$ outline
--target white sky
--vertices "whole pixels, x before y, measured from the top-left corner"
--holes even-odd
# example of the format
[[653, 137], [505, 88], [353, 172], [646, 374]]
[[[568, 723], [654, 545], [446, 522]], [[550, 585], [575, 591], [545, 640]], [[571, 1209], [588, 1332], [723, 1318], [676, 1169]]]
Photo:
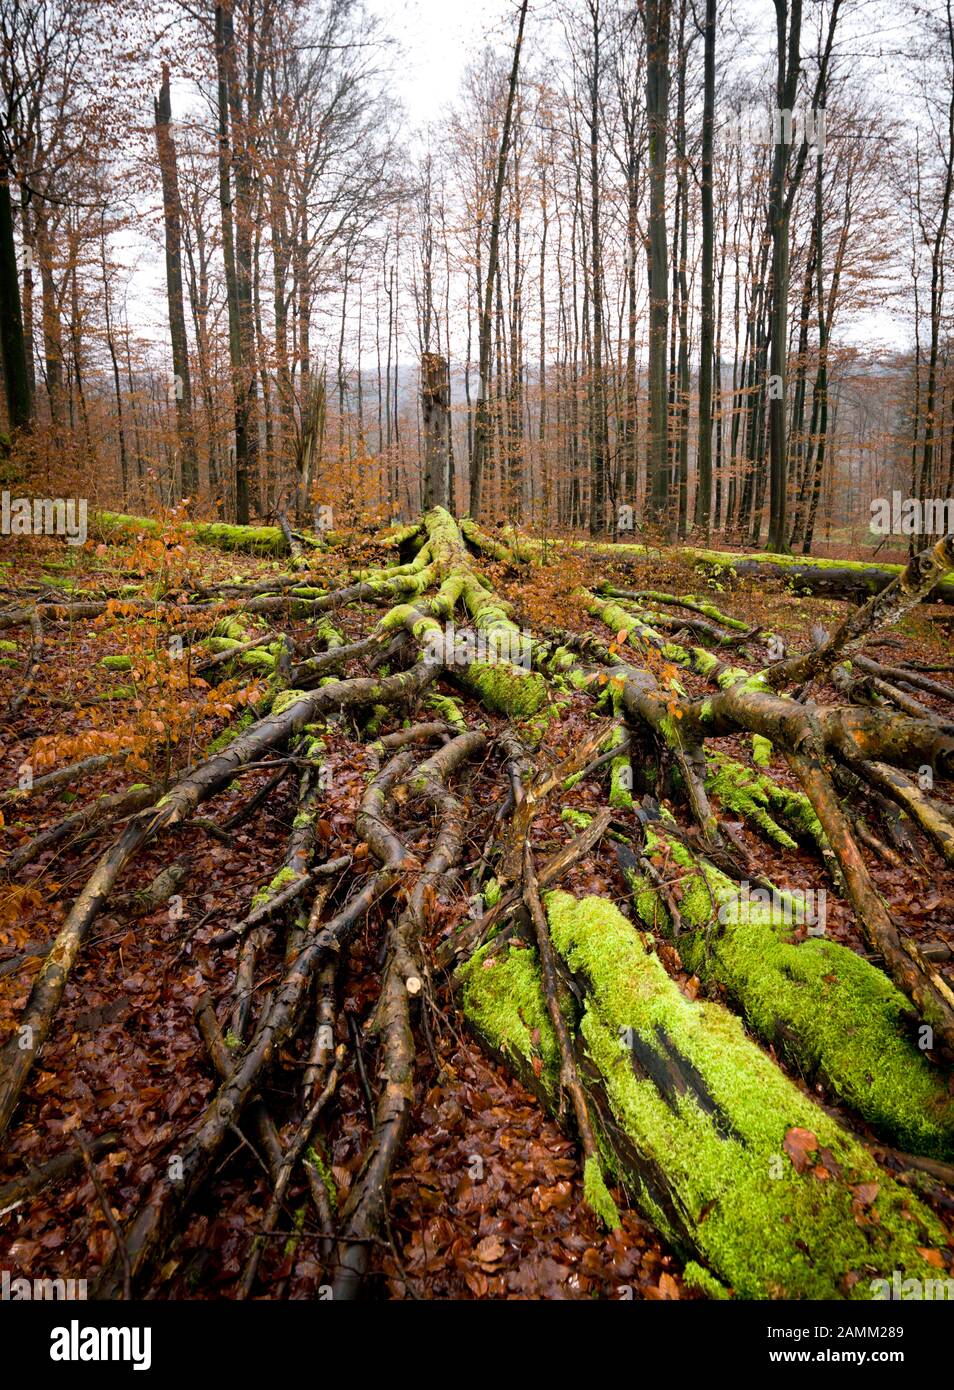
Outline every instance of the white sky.
[[[512, 49], [518, 0], [366, 0], [369, 10], [382, 20], [388, 32], [400, 44], [400, 54], [395, 61], [393, 89], [407, 111], [409, 128], [418, 132], [441, 118], [457, 100], [463, 72], [489, 42], [508, 54]], [[893, 53], [904, 45], [909, 31], [919, 27], [916, 11], [900, 14], [896, 6], [881, 0], [856, 0], [848, 5], [839, 42], [848, 58], [862, 59], [873, 75], [890, 73]], [[892, 349], [903, 348], [910, 335], [910, 327], [900, 319], [896, 305], [844, 319], [838, 333], [843, 341]], [[773, 51], [775, 16], [769, 0], [746, 0], [735, 8], [735, 24], [747, 13], [750, 23], [735, 28], [735, 35], [757, 64]], [[532, 0], [526, 27], [529, 41], [555, 16], [556, 0]], [[805, 38], [808, 49], [816, 20], [811, 8], [806, 6]], [[887, 93], [895, 84], [881, 76]], [[851, 44], [854, 37], [862, 39], [856, 51]]]
[[367, 0], [369, 10], [382, 19], [388, 31], [401, 45], [401, 55], [395, 65], [395, 88], [407, 111], [412, 126], [421, 127], [434, 120], [456, 99], [462, 74], [469, 62], [477, 58], [488, 41], [512, 44], [516, 7], [513, 0]]
[[[405, 134], [411, 137], [442, 118], [457, 100], [464, 71], [490, 43], [506, 54], [511, 53], [518, 0], [365, 0], [368, 10], [382, 21], [383, 29], [396, 42], [388, 65], [392, 75], [390, 86], [406, 111]], [[165, 343], [164, 268], [159, 241], [150, 244], [137, 237], [129, 256], [133, 270], [130, 299], [136, 306], [137, 327], [147, 338]], [[907, 21], [882, 0], [855, 0], [849, 8], [852, 30], [866, 20], [864, 52], [856, 55], [845, 28], [846, 56], [878, 71], [878, 55], [883, 55], [887, 68]], [[841, 323], [839, 338], [861, 344], [900, 348], [909, 337], [909, 325], [903, 322], [896, 301]], [[740, 32], [742, 46], [760, 59], [772, 49], [770, 0], [750, 0], [749, 13], [754, 21]], [[527, 31], [530, 46], [555, 17], [556, 0], [532, 0]], [[884, 89], [890, 101], [901, 96], [889, 81]], [[173, 91], [176, 108], [188, 100], [185, 93]], [[406, 149], [414, 148], [410, 137]]]

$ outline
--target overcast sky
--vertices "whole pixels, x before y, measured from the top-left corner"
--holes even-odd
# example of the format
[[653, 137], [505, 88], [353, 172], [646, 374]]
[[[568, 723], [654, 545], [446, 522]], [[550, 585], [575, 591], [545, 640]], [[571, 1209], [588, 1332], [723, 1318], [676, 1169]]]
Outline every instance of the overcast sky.
[[470, 61], [476, 58], [487, 41], [512, 44], [516, 7], [512, 0], [367, 0], [368, 8], [382, 19], [390, 33], [402, 46], [402, 60], [395, 65], [396, 88], [414, 127], [421, 127], [436, 119], [456, 98], [462, 73]]
[[[464, 71], [490, 42], [503, 54], [511, 53], [518, 0], [365, 0], [368, 10], [382, 21], [383, 28], [396, 44], [391, 56], [392, 89], [406, 111], [405, 134], [422, 133], [428, 124], [439, 122], [458, 98]], [[887, 102], [903, 101], [894, 55], [904, 48], [911, 26], [918, 27], [917, 8], [904, 9], [890, 0], [856, 0], [848, 5], [837, 46], [844, 60], [863, 64]], [[130, 247], [129, 261], [134, 269], [130, 298], [139, 304], [139, 326], [146, 336], [164, 342], [166, 327], [163, 298], [164, 268], [154, 242], [144, 258]], [[772, 51], [774, 16], [770, 0], [745, 0], [734, 8], [734, 32], [725, 39], [759, 66]], [[842, 321], [840, 337], [871, 346], [901, 347], [911, 332], [899, 315], [900, 304], [895, 300], [882, 311], [870, 310], [852, 322]], [[557, 18], [558, 0], [533, 0], [527, 34], [532, 47]], [[808, 48], [814, 29], [813, 6], [809, 8], [805, 32]]]

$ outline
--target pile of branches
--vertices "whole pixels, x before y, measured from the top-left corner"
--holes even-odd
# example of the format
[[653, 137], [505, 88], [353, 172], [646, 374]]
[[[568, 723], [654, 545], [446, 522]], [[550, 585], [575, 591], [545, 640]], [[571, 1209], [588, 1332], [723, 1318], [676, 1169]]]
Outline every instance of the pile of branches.
[[[439, 508], [385, 538], [395, 562], [327, 582], [330, 567], [132, 602], [189, 616], [206, 650], [198, 668], [210, 681], [245, 662], [268, 673], [267, 708], [224, 747], [161, 785], [137, 785], [88, 805], [16, 847], [1, 869], [12, 878], [54, 845], [101, 842], [102, 851], [43, 961], [16, 1029], [0, 1053], [0, 1136], [30, 1112], [37, 1064], [90, 931], [139, 852], [160, 843], [249, 770], [276, 767], [241, 819], [298, 774], [297, 810], [280, 871], [211, 946], [235, 952], [231, 996], [200, 999], [195, 1019], [218, 1084], [199, 1121], [121, 1229], [97, 1287], [100, 1297], [131, 1296], [147, 1287], [238, 1129], [266, 1164], [272, 1196], [248, 1250], [237, 1296], [254, 1294], [261, 1259], [295, 1182], [306, 1181], [333, 1298], [359, 1293], [375, 1243], [387, 1236], [389, 1185], [415, 1108], [419, 1044], [457, 1006], [482, 1044], [529, 1086], [580, 1142], [587, 1201], [610, 1228], [623, 1201], [637, 1205], [691, 1262], [692, 1278], [712, 1297], [862, 1297], [895, 1269], [930, 1278], [947, 1235], [929, 1203], [801, 1090], [755, 1038], [849, 1109], [929, 1183], [951, 1181], [954, 1119], [948, 1067], [954, 1056], [954, 996], [940, 962], [903, 933], [874, 885], [862, 848], [892, 863], [919, 832], [954, 863], [954, 820], [925, 784], [954, 776], [954, 728], [917, 696], [951, 697], [951, 690], [918, 670], [880, 666], [862, 651], [873, 634], [898, 622], [954, 568], [954, 538], [927, 550], [807, 652], [780, 656], [772, 637], [695, 598], [658, 591], [648, 556], [645, 589], [582, 591], [591, 631], [523, 630], [491, 584], [485, 559], [527, 563], [508, 546]], [[869, 948], [868, 959], [822, 938], [791, 940], [777, 890], [753, 865], [726, 812], [778, 845], [808, 844], [854, 915]], [[350, 1050], [374, 1046], [370, 1139], [343, 1211], [334, 1210], [313, 1138], [327, 1119]], [[320, 857], [326, 739], [344, 716], [362, 721], [370, 772], [353, 827], [366, 855]], [[350, 943], [371, 920], [382, 925], [379, 999], [360, 1039], [343, 1028], [338, 1001]], [[608, 804], [594, 815], [566, 814], [575, 834], [546, 859], [531, 850], [532, 820], [555, 794], [602, 769], [609, 781]], [[48, 624], [98, 616], [110, 599], [45, 604], [28, 595], [0, 614], [0, 627], [30, 627], [31, 651], [16, 707], [30, 697]], [[508, 789], [478, 863], [466, 865], [468, 782], [488, 760], [502, 768]], [[604, 898], [576, 898], [561, 889], [571, 868], [612, 844], [629, 911]], [[541, 732], [565, 699], [586, 698], [601, 717], [569, 755], [548, 761], [538, 751]], [[729, 1005], [688, 999], [664, 968], [657, 946], [663, 937]], [[710, 746], [731, 734], [754, 738], [755, 771]], [[259, 615], [309, 619], [307, 637], [246, 626]], [[343, 617], [369, 605], [383, 611], [367, 635], [346, 641]], [[441, 927], [468, 871], [474, 913], [452, 929]], [[295, 1057], [294, 1102], [276, 1115], [276, 1073]], [[3, 1190], [8, 1205], [37, 1189], [33, 1173]], [[92, 769], [89, 761], [51, 775], [66, 781]], [[179, 886], [173, 860], [157, 897]], [[743, 881], [765, 889], [764, 898], [738, 893]]]

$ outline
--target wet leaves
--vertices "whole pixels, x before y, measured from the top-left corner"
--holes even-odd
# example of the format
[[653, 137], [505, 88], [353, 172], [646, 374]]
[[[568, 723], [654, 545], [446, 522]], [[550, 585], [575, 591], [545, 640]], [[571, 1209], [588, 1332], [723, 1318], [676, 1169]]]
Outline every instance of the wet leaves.
[[[661, 1272], [677, 1283], [677, 1266], [648, 1226], [632, 1213], [623, 1212], [623, 1229], [606, 1236], [582, 1201], [581, 1175], [575, 1148], [516, 1083], [488, 1063], [471, 1043], [439, 1052], [445, 1076], [425, 1094], [409, 1144], [410, 1161], [394, 1178], [392, 1217], [402, 1260], [417, 1295], [506, 1299], [620, 1297], [618, 1286], [625, 1286], [626, 1296], [657, 1297]], [[384, 1267], [392, 1297], [409, 1297], [398, 1270], [385, 1258]]]
[[[124, 1221], [191, 1132], [217, 1083], [191, 1017], [198, 996], [208, 990], [226, 1018], [237, 951], [211, 951], [210, 938], [245, 912], [251, 892], [277, 869], [295, 808], [292, 777], [226, 846], [187, 826], [141, 857], [123, 888], [144, 890], [174, 854], [188, 855], [192, 868], [178, 922], [163, 907], [136, 918], [113, 901], [85, 947], [11, 1141], [7, 1177], [69, 1145], [76, 1131], [120, 1130], [123, 1147], [97, 1164], [113, 1206]], [[435, 1025], [436, 1059], [421, 1043], [417, 1105], [406, 1149], [394, 1176], [391, 1225], [398, 1259], [386, 1243], [371, 1252], [370, 1296], [503, 1299], [687, 1298], [678, 1263], [652, 1228], [623, 1206], [621, 1229], [607, 1235], [583, 1203], [579, 1151], [542, 1112], [537, 1102], [460, 1035], [452, 1003]], [[98, 772], [92, 784], [5, 804], [0, 836], [3, 853], [61, 817], [72, 803], [125, 786], [169, 742], [176, 768], [259, 692], [255, 685], [177, 685], [177, 672], [154, 653], [158, 628], [121, 603], [88, 629], [49, 628], [57, 679], [74, 702], [64, 709], [44, 702], [44, 687], [2, 738], [3, 785], [15, 785], [18, 766], [32, 753], [37, 771], [132, 740], [133, 758]], [[229, 1297], [268, 1199], [268, 1183], [247, 1140], [236, 1135], [153, 1286], [161, 1296]], [[11, 1028], [79, 880], [101, 844], [48, 853], [0, 897], [0, 1032]], [[39, 1275], [94, 1273], [112, 1253], [112, 1238], [88, 1175], [79, 1171], [25, 1204], [0, 1230], [0, 1258]], [[367, 844], [355, 844], [354, 815], [368, 765], [354, 724], [342, 720], [327, 737], [332, 778], [316, 829], [322, 854], [350, 853], [355, 865], [333, 891], [346, 894], [372, 867]], [[316, 1222], [300, 1177], [290, 1190], [287, 1225], [302, 1220], [294, 1242], [283, 1229], [262, 1263], [262, 1295], [313, 1298], [325, 1277]], [[878, 863], [865, 853], [879, 888], [913, 936], [954, 941], [954, 899], [939, 873], [932, 884], [913, 857], [898, 868]], [[335, 1041], [352, 1044], [346, 1014], [357, 1022], [372, 1085], [376, 1081], [377, 1045], [367, 1025], [377, 998], [386, 906], [371, 913], [347, 953]], [[532, 627], [590, 627], [571, 595], [609, 572], [578, 558], [509, 585], [517, 619]], [[319, 1137], [339, 1206], [352, 1190], [369, 1134], [363, 1086], [352, 1064]], [[606, 803], [604, 768], [545, 805], [531, 827], [535, 852], [550, 853], [572, 833], [560, 818], [563, 806], [592, 813]], [[813, 853], [780, 851], [740, 824], [736, 833], [757, 869], [784, 887], [815, 888], [821, 871]], [[506, 790], [492, 757], [469, 784], [467, 864], [477, 864], [493, 831], [493, 816]], [[744, 589], [733, 596], [733, 612], [797, 637], [824, 608]], [[567, 691], [536, 752], [553, 763], [593, 732], [591, 701]], [[783, 1141], [796, 1173], [808, 1184], [845, 1181], [836, 1160], [811, 1130], [794, 1128]], [[567, 875], [563, 886], [627, 901], [613, 852], [604, 843]], [[103, 655], [126, 651], [131, 640], [136, 698], [127, 708], [82, 703], [104, 689]], [[269, 1099], [286, 1138], [303, 1058], [294, 1046], [284, 1049], [270, 1077]], [[459, 895], [429, 898], [428, 915], [435, 942], [467, 918], [473, 886], [462, 882]], [[178, 565], [185, 593], [190, 557], [144, 539], [135, 562], [150, 576]], [[858, 929], [844, 902], [828, 893], [828, 937], [859, 947]], [[223, 793], [210, 810], [221, 823], [267, 779], [257, 771]], [[700, 993], [674, 947], [657, 938], [658, 957], [689, 999]], [[698, 577], [662, 556], [659, 583], [680, 593], [696, 587]], [[859, 1225], [873, 1222], [878, 1183], [852, 1188], [852, 1212]], [[423, 861], [431, 840], [406, 806], [416, 864]], [[265, 943], [261, 979], [281, 968], [281, 935]], [[345, 612], [339, 620], [347, 638], [368, 630], [367, 614]], [[254, 564], [232, 556], [217, 573], [259, 574]], [[670, 863], [656, 863], [678, 902], [683, 890]], [[721, 739], [714, 746], [748, 760], [746, 740]], [[620, 629], [613, 645], [648, 661]], [[5, 703], [14, 677], [0, 669], [0, 704]], [[691, 694], [705, 693], [702, 681], [680, 674]], [[943, 1252], [925, 1249], [925, 1260], [943, 1269]], [[367, 544], [348, 552], [361, 565], [369, 561]], [[665, 684], [677, 673], [662, 663], [655, 674]], [[467, 717], [498, 725], [467, 705]], [[32, 951], [8, 973], [4, 962]], [[791, 786], [784, 766], [772, 773]]]
[[783, 1143], [784, 1150], [789, 1155], [796, 1170], [800, 1174], [806, 1173], [812, 1165], [812, 1155], [816, 1153], [819, 1147], [817, 1138], [813, 1132], [799, 1127], [793, 1127], [786, 1133]]

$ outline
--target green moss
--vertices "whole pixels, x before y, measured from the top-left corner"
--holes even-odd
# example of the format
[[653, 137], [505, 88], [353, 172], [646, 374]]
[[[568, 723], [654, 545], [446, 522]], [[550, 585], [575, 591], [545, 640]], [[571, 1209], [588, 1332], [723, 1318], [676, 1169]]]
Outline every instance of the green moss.
[[275, 697], [271, 711], [272, 715], [279, 715], [300, 700], [309, 698], [307, 691], [295, 689], [280, 691]]
[[547, 685], [544, 677], [537, 672], [527, 671], [503, 661], [491, 662], [472, 662], [462, 673], [462, 682], [481, 702], [491, 712], [506, 714], [515, 719], [528, 718], [539, 710], [547, 699]]
[[452, 727], [461, 732], [466, 731], [467, 725], [458, 703], [453, 697], [437, 694], [432, 694], [425, 699], [425, 705], [436, 713], [442, 719]]
[[827, 850], [827, 840], [806, 794], [785, 788], [763, 773], [757, 773], [716, 750], [706, 750], [705, 791], [718, 798], [722, 807], [734, 813], [758, 830], [768, 839], [785, 848], [794, 849], [798, 847], [797, 839], [774, 818], [779, 817], [800, 837], [814, 842], [823, 852]]
[[223, 650], [227, 648], [212, 646], [213, 641], [217, 639], [226, 639], [235, 644], [240, 644], [251, 639], [246, 620], [237, 616], [228, 616], [217, 620], [212, 629], [209, 645], [215, 650]]
[[223, 751], [250, 726], [254, 719], [254, 714], [249, 710], [245, 710], [235, 723], [222, 730], [209, 744], [206, 750], [206, 756], [212, 756]]
[[483, 895], [484, 903], [486, 908], [491, 908], [497, 905], [500, 900], [502, 893], [501, 885], [496, 878], [491, 878], [487, 883], [484, 889]]
[[[611, 777], [609, 803], [614, 809], [632, 810], [634, 806], [632, 794], [632, 770], [628, 753], [623, 753], [611, 761]], [[610, 746], [618, 746], [626, 741], [626, 734], [622, 728], [616, 728], [610, 738]]]
[[315, 624], [315, 635], [317, 639], [324, 642], [328, 650], [332, 650], [344, 645], [344, 638], [340, 631], [327, 619], [323, 619]]
[[439, 634], [443, 632], [442, 624], [435, 619], [428, 616], [418, 617], [412, 624], [412, 635], [419, 641], [424, 641], [430, 632]]
[[107, 670], [116, 670], [127, 671], [132, 669], [133, 663], [131, 657], [124, 655], [109, 655], [102, 658], [99, 664]]
[[300, 876], [292, 867], [287, 865], [279, 870], [267, 886], [257, 891], [252, 899], [252, 908], [257, 909], [279, 894], [284, 888], [297, 880]]
[[273, 672], [277, 666], [278, 656], [269, 649], [257, 647], [240, 654], [239, 660], [242, 664], [258, 670]]
[[0, 651], [8, 653], [17, 653], [18, 649], [16, 642], [8, 640], [0, 640]]
[[307, 1210], [307, 1204], [303, 1203], [293, 1212], [292, 1225], [294, 1234], [289, 1235], [283, 1246], [283, 1253], [286, 1259], [290, 1258], [294, 1253], [299, 1243], [300, 1234], [304, 1227], [304, 1223]]
[[228, 551], [246, 551], [265, 554], [284, 554], [287, 548], [281, 528], [265, 526], [258, 527], [229, 525], [224, 523], [197, 523], [187, 528], [198, 542]]
[[329, 1165], [320, 1150], [317, 1144], [313, 1144], [306, 1149], [305, 1160], [313, 1165], [319, 1174], [324, 1185], [333, 1212], [338, 1212], [338, 1200], [337, 1187]]
[[694, 669], [698, 675], [708, 679], [718, 668], [720, 659], [712, 653], [696, 648], [694, 652]]
[[419, 537], [421, 532], [421, 522], [414, 522], [404, 526], [400, 526], [395, 529], [382, 532], [378, 538], [381, 544], [397, 549]]
[[561, 819], [566, 823], [578, 830], [584, 830], [589, 826], [593, 819], [592, 814], [568, 807], [565, 807], [561, 812]]
[[676, 749], [681, 747], [681, 737], [678, 722], [672, 715], [667, 714], [661, 717], [658, 722], [658, 729], [669, 747]]
[[758, 767], [767, 768], [771, 765], [772, 757], [772, 744], [770, 740], [759, 734], [752, 734], [752, 753], [753, 761]]
[[44, 585], [49, 586], [64, 590], [75, 596], [81, 596], [85, 591], [76, 587], [75, 577], [71, 576], [49, 575], [42, 575], [39, 582]]
[[[740, 894], [738, 885], [675, 841], [667, 841], [670, 856], [686, 873], [681, 879], [680, 913], [684, 930], [677, 943], [683, 964], [705, 981], [721, 985], [740, 1006], [750, 1027], [810, 1080], [821, 1079], [831, 1093], [854, 1108], [868, 1123], [901, 1149], [944, 1158], [954, 1154], [954, 1100], [941, 1073], [927, 1061], [911, 1037], [910, 1004], [886, 975], [849, 949], [817, 936], [795, 943], [790, 938], [795, 925], [806, 917], [805, 904], [782, 892], [773, 900], [756, 888]], [[672, 929], [665, 906], [644, 878], [630, 879], [639, 918], [658, 931]], [[719, 909], [719, 929], [713, 922], [713, 900]]]
[[548, 1098], [556, 1097], [560, 1067], [559, 1047], [553, 1030], [540, 980], [535, 950], [511, 947], [486, 960], [488, 947], [483, 947], [458, 972], [462, 985], [462, 1000], [469, 1022], [492, 1049], [514, 1065], [525, 1082], [535, 1078], [534, 1058], [539, 1060], [540, 1074], [536, 1079], [543, 1094]]
[[363, 733], [366, 738], [376, 738], [387, 721], [391, 713], [387, 705], [376, 704], [371, 707], [368, 718], [364, 726]]
[[522, 721], [520, 725], [520, 737], [529, 746], [536, 746], [543, 740], [552, 724], [561, 718], [563, 713], [569, 707], [569, 702], [559, 700], [544, 705], [536, 714]]
[[[805, 1097], [745, 1035], [740, 1022], [719, 1005], [689, 1000], [668, 977], [662, 965], [613, 905], [602, 898], [577, 899], [558, 891], [546, 898], [553, 942], [587, 992], [580, 1032], [603, 1079], [611, 1109], [645, 1160], [663, 1172], [677, 1204], [666, 1212], [644, 1178], [636, 1178], [636, 1194], [671, 1239], [692, 1245], [702, 1260], [743, 1297], [870, 1297], [869, 1271], [902, 1269], [925, 1276], [929, 1268], [917, 1248], [941, 1242], [942, 1228], [928, 1211], [876, 1166], [869, 1154], [818, 1107]], [[799, 1175], [785, 1151], [785, 1137], [794, 1126], [810, 1131], [833, 1159], [838, 1171], [821, 1180], [813, 1168]], [[877, 1195], [863, 1223], [856, 1221], [855, 1190], [860, 1183], [878, 1183]], [[681, 1075], [698, 1077], [697, 1089], [668, 1085], [665, 1080], [677, 1058]], [[850, 1273], [863, 1275], [849, 1291], [842, 1281]], [[638, 1040], [638, 1068], [626, 1037]]]
[[[741, 667], [725, 667], [714, 677], [720, 689], [738, 688], [745, 693], [764, 693], [775, 694], [762, 673], [753, 674]], [[702, 657], [710, 658], [711, 654], [701, 649], [693, 648], [694, 665], [698, 671]]]
[[401, 604], [392, 608], [380, 621], [380, 628], [384, 631], [390, 631], [399, 629], [412, 619], [415, 611], [411, 604]]
[[584, 1199], [608, 1230], [618, 1229], [621, 1224], [618, 1210], [607, 1186], [599, 1158], [594, 1154], [587, 1157], [584, 1167]]
[[[234, 526], [223, 523], [199, 523], [181, 522], [177, 524], [185, 534], [194, 538], [197, 542], [227, 551], [248, 551], [261, 554], [283, 554], [287, 548], [282, 531], [277, 527]], [[138, 533], [157, 534], [161, 525], [155, 519], [113, 512], [99, 512], [94, 515], [92, 526], [94, 533], [110, 540], [132, 538]]]
[[711, 1299], [724, 1301], [731, 1297], [729, 1291], [707, 1270], [694, 1261], [688, 1261], [684, 1267], [683, 1278], [687, 1287], [697, 1289]]

